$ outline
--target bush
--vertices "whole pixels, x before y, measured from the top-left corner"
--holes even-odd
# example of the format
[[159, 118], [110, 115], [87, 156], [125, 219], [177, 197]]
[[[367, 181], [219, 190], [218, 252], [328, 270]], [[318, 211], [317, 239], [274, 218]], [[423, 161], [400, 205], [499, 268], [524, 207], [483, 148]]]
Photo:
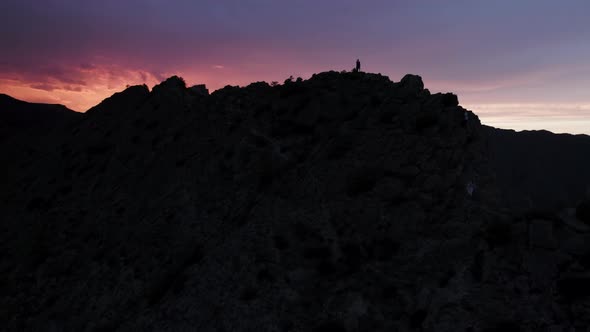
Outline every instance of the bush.
[[294, 80], [293, 76], [291, 76], [285, 80], [284, 83], [286, 85], [287, 85], [294, 82]]

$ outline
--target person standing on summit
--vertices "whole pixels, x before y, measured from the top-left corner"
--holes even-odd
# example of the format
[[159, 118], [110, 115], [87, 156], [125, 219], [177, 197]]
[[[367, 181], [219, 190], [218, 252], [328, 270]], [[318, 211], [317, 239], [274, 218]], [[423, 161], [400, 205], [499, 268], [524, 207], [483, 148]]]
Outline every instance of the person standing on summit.
[[360, 61], [358, 58], [356, 61], [356, 65], [355, 70], [356, 72], [360, 72], [361, 66]]

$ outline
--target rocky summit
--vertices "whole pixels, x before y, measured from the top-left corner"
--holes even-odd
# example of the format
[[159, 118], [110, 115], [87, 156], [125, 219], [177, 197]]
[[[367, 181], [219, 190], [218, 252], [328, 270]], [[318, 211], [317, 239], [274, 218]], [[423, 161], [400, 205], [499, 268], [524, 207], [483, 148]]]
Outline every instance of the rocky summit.
[[[203, 84], [189, 88], [181, 78], [173, 77], [149, 90], [147, 86], [132, 86], [80, 115], [62, 109], [50, 115], [52, 130], [12, 130], [1, 126], [0, 219], [0, 325], [4, 331], [409, 331], [584, 331], [590, 324], [590, 197], [585, 197], [590, 181], [590, 137], [539, 132], [517, 133], [483, 126], [476, 115], [460, 106], [456, 94], [429, 93], [418, 75], [406, 75], [398, 83], [378, 74], [354, 72], [324, 72], [305, 80], [287, 80], [282, 84], [253, 83], [245, 87], [228, 86], [210, 94]], [[0, 123], [10, 106], [0, 105]]]

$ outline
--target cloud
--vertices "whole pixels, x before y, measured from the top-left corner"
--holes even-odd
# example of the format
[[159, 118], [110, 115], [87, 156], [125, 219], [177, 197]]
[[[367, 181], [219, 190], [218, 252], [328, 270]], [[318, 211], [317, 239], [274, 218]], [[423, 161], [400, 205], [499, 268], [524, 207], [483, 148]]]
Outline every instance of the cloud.
[[143, 84], [154, 85], [162, 81], [167, 73], [160, 71], [153, 72], [144, 69], [124, 67], [114, 63], [105, 64], [95, 63], [88, 63], [78, 66], [70, 66], [58, 64], [30, 66], [26, 68], [0, 66], [0, 91], [21, 99], [29, 101], [58, 103], [63, 104], [77, 111], [85, 111], [114, 93], [122, 90], [128, 85]]
[[482, 117], [505, 117], [532, 118], [555, 119], [576, 119], [585, 118], [590, 119], [590, 104], [568, 103], [553, 104], [533, 103], [490, 103], [486, 104], [466, 104], [462, 106], [473, 110]]
[[91, 70], [96, 69], [96, 66], [94, 64], [88, 63], [83, 63], [81, 64], [80, 64], [79, 68], [82, 70]]
[[195, 83], [206, 83], [210, 89], [262, 80], [281, 81], [291, 75], [305, 77], [319, 71], [350, 69], [358, 56], [368, 71], [380, 72], [397, 79], [410, 72], [422, 75], [430, 91], [452, 91], [484, 117], [509, 117], [519, 114], [533, 121], [534, 114], [562, 114], [588, 116], [567, 107], [567, 102], [590, 103], [587, 93], [590, 82], [590, 69], [583, 67], [590, 55], [590, 27], [587, 23], [588, 2], [576, 1], [558, 6], [547, 0], [541, 0], [534, 6], [507, 0], [479, 3], [464, 1], [443, 2], [431, 0], [409, 3], [396, 1], [376, 0], [367, 6], [353, 0], [284, 2], [265, 0], [242, 1], [186, 0], [178, 1], [172, 6], [161, 0], [84, 2], [78, 1], [48, 0], [46, 7], [33, 0], [0, 0], [0, 38], [5, 46], [0, 53], [0, 91], [33, 101], [57, 101], [82, 112], [128, 84], [155, 84], [176, 73]]
[[448, 73], [437, 73], [433, 79], [426, 78], [426, 85], [436, 90], [444, 88], [449, 89], [457, 93], [466, 94], [483, 94], [505, 89], [510, 89], [546, 85], [553, 82], [557, 84], [562, 84], [565, 77], [571, 82], [578, 76], [584, 75], [590, 72], [590, 65], [585, 64], [562, 64], [540, 67], [535, 69], [517, 72], [499, 73], [492, 76], [484, 76], [474, 77], [464, 76], [453, 79], [445, 79], [444, 76], [453, 77]]
[[474, 111], [480, 118], [483, 124], [501, 128], [520, 130], [549, 130], [558, 133], [589, 134], [588, 128], [590, 128], [590, 103], [486, 103], [482, 104], [464, 104], [463, 107]]
[[45, 83], [35, 83], [30, 85], [31, 88], [34, 89], [48, 91], [52, 91], [56, 89], [57, 88], [53, 85]]

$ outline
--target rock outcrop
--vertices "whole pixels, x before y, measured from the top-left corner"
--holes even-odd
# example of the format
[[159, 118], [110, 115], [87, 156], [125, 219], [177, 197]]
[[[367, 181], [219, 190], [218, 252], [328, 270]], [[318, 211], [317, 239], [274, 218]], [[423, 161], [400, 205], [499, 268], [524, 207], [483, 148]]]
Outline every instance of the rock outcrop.
[[67, 130], [51, 137], [52, 147], [33, 151], [28, 156], [8, 161], [10, 171], [0, 174], [1, 243], [3, 256], [0, 266], [0, 319], [3, 330], [168, 331], [565, 331], [590, 325], [590, 230], [557, 213], [511, 210], [490, 151], [490, 135], [476, 115], [462, 108], [454, 94], [429, 93], [419, 76], [407, 75], [398, 83], [376, 74], [327, 72], [314, 75], [311, 79], [271, 86], [261, 81], [242, 88], [229, 86], [208, 95], [187, 87], [177, 76], [148, 91], [146, 87], [133, 87], [104, 101]]

